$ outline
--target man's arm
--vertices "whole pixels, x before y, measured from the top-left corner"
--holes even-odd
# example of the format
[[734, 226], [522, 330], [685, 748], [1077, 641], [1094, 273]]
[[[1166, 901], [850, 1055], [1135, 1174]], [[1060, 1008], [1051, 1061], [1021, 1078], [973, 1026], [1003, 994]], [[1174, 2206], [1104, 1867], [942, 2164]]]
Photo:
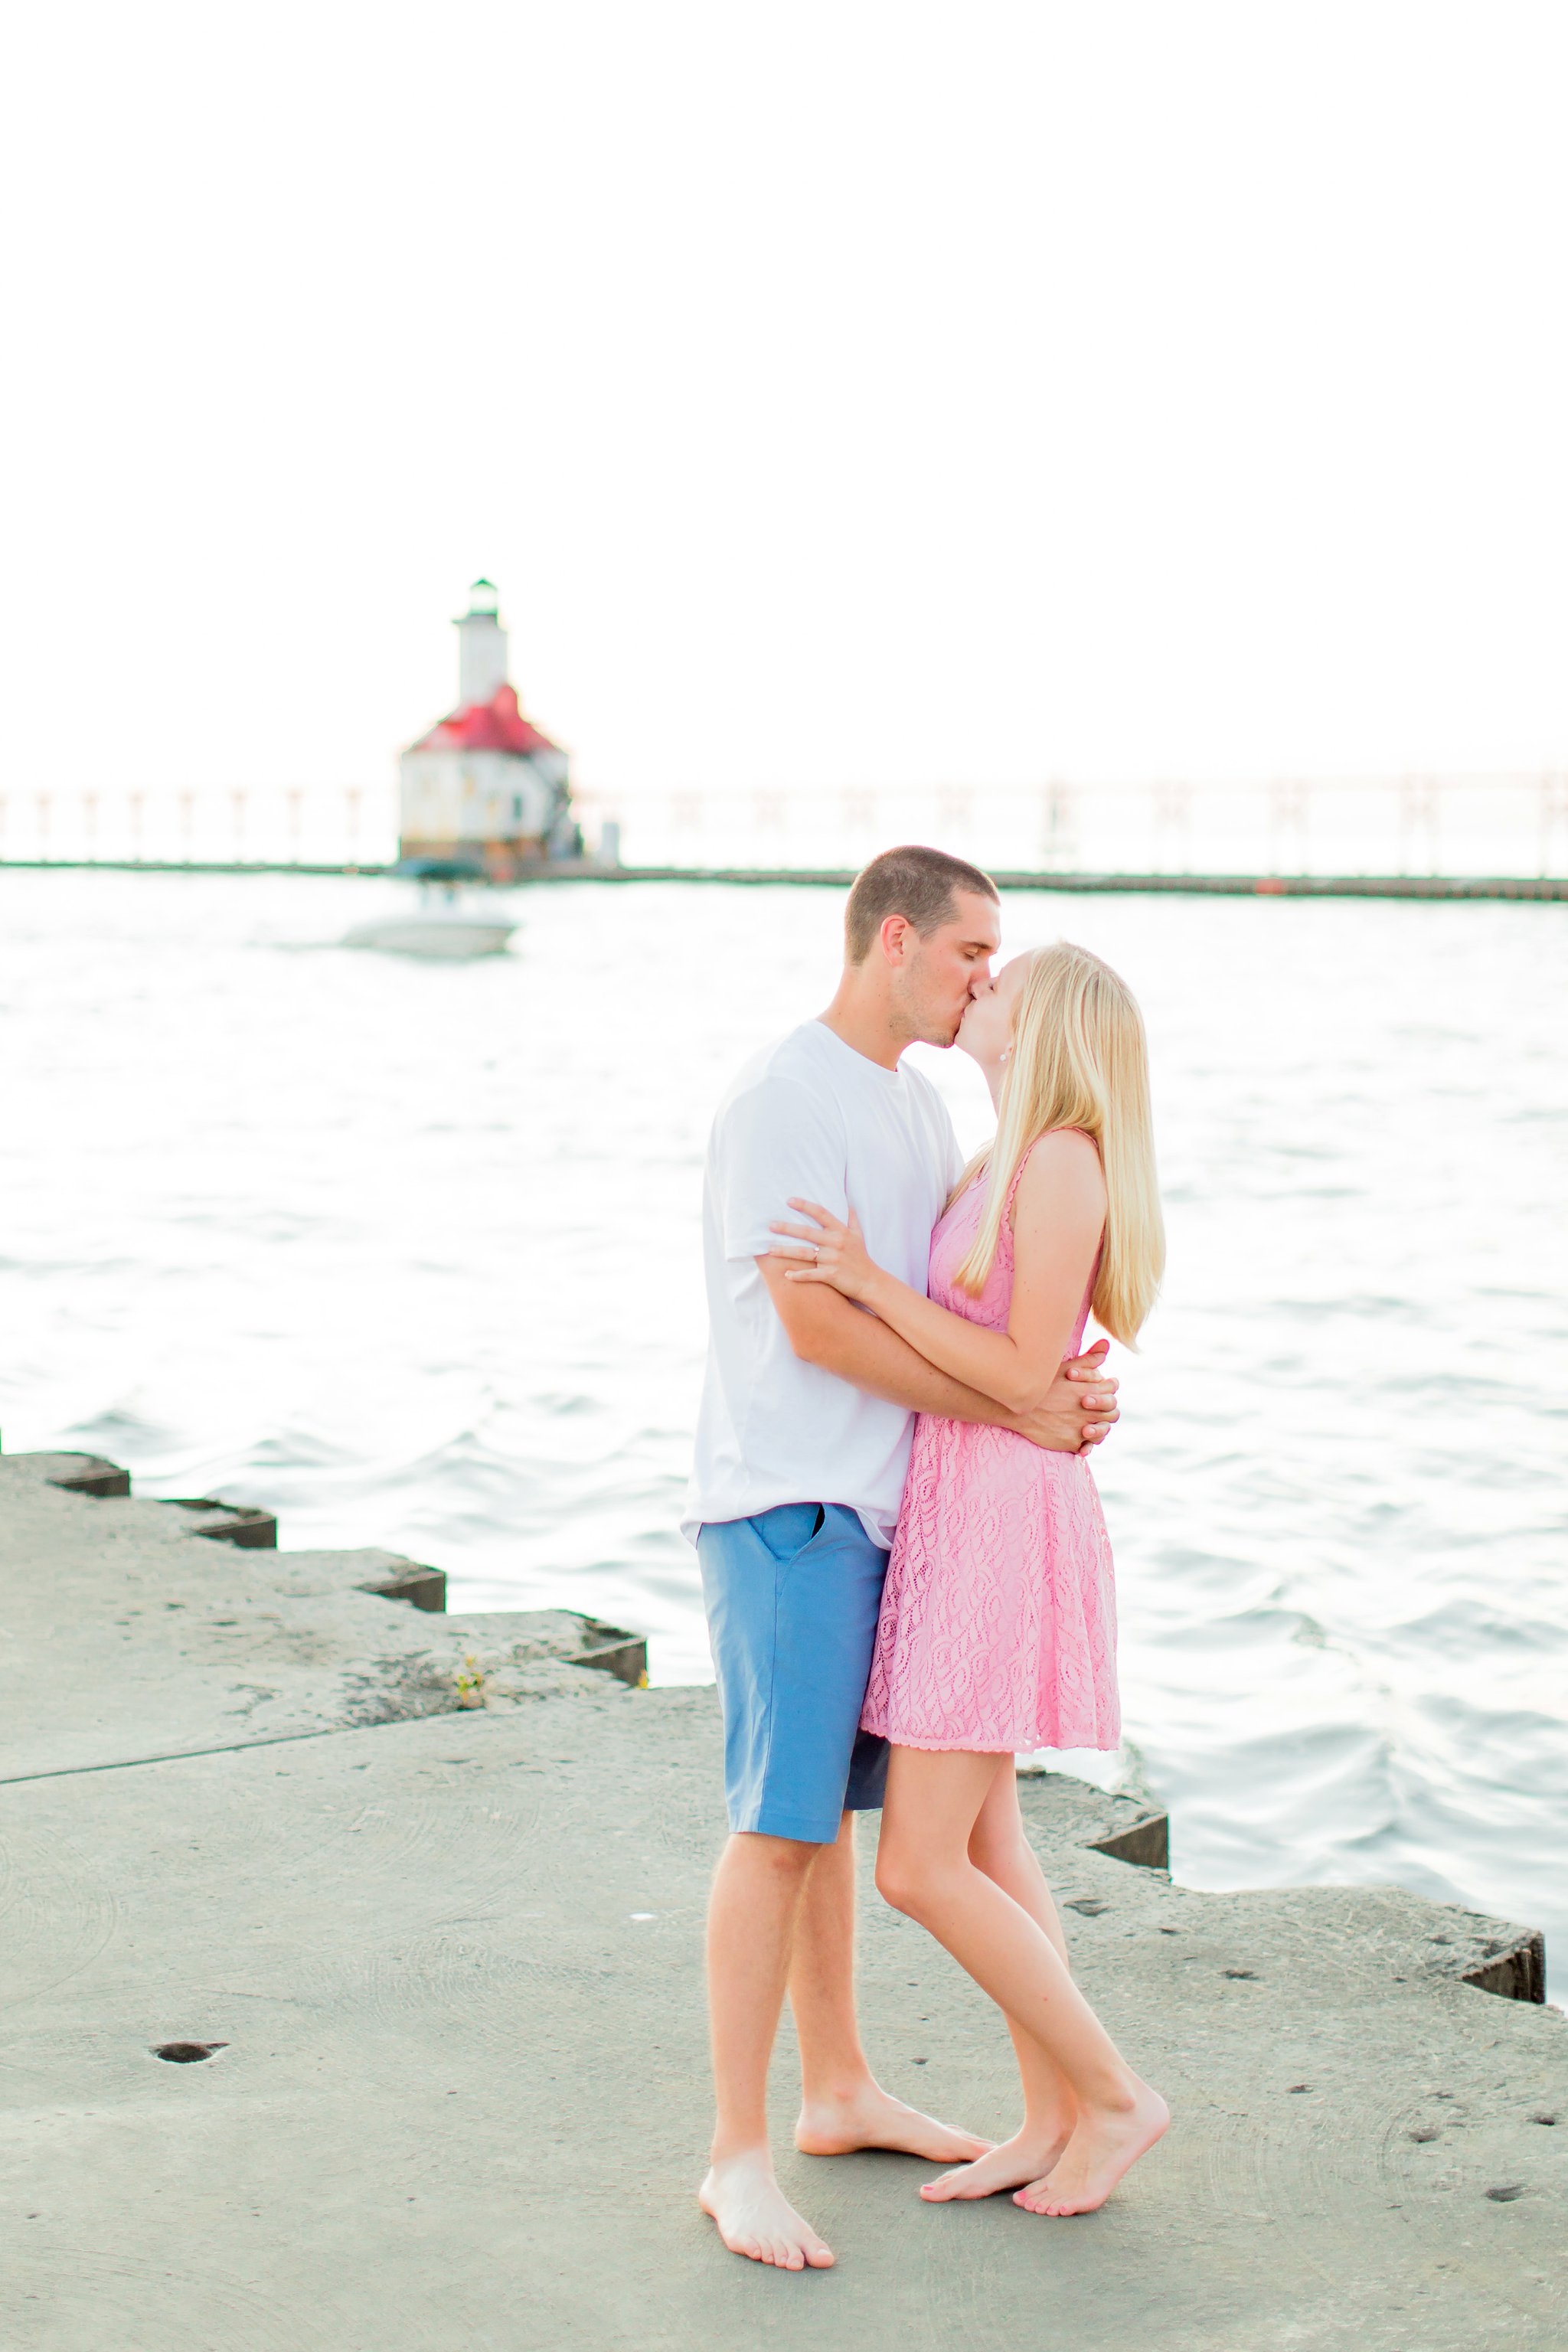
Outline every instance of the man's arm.
[[1043, 1402], [1026, 1412], [1014, 1412], [940, 1370], [883, 1323], [826, 1286], [794, 1284], [785, 1279], [786, 1259], [760, 1255], [756, 1262], [795, 1355], [862, 1390], [909, 1409], [1014, 1431], [1046, 1449], [1073, 1453], [1100, 1441], [1119, 1416], [1115, 1402], [1116, 1382], [1105, 1377], [1091, 1355], [1063, 1368]]
[[[938, 1369], [1016, 1412], [1027, 1410], [1048, 1394], [1075, 1330], [1102, 1240], [1106, 1213], [1105, 1183], [1095, 1142], [1077, 1130], [1063, 1129], [1038, 1138], [1020, 1171], [1014, 1218], [1015, 1268], [1007, 1326], [998, 1330], [948, 1308], [871, 1261], [852, 1212], [847, 1223], [819, 1203], [795, 1198], [789, 1205], [810, 1223], [776, 1223], [776, 1230], [799, 1241], [801, 1262], [785, 1268], [790, 1286], [829, 1286], [874, 1314]], [[795, 1243], [780, 1242], [779, 1255], [789, 1255]]]

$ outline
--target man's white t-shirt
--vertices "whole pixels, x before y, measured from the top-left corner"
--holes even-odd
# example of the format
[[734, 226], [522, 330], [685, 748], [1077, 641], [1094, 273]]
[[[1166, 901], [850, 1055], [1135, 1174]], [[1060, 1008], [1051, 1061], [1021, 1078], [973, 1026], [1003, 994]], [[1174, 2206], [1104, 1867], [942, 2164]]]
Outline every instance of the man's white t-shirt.
[[786, 1207], [791, 1195], [814, 1200], [842, 1219], [854, 1207], [871, 1259], [924, 1295], [931, 1235], [963, 1162], [947, 1110], [927, 1077], [901, 1066], [889, 1071], [855, 1051], [820, 1021], [810, 1021], [748, 1061], [721, 1102], [710, 1135], [704, 1189], [704, 1251], [711, 1332], [683, 1532], [694, 1538], [700, 1525], [745, 1517], [785, 1503], [838, 1504], [855, 1510], [874, 1541], [890, 1545], [909, 1461], [912, 1414], [795, 1357], [755, 1261], [780, 1242], [769, 1228], [775, 1217], [807, 1223]]

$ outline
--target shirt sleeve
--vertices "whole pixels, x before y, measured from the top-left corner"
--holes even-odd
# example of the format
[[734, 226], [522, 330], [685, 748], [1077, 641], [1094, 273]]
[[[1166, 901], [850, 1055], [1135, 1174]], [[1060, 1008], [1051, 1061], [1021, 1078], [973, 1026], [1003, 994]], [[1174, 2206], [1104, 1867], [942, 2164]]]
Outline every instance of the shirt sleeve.
[[814, 1200], [840, 1218], [847, 1215], [846, 1137], [837, 1108], [793, 1080], [768, 1076], [732, 1100], [724, 1110], [714, 1139], [713, 1172], [725, 1254], [728, 1258], [754, 1257], [767, 1253], [780, 1238], [770, 1230], [773, 1219], [793, 1216], [787, 1203], [792, 1195]]

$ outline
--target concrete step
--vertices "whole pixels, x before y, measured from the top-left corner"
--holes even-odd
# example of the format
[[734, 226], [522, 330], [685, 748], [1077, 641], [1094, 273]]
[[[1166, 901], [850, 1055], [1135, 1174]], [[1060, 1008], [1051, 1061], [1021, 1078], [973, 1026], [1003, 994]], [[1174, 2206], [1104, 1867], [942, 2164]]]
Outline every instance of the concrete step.
[[459, 1639], [509, 1647], [511, 1654], [521, 1656], [525, 1643], [532, 1654], [555, 1656], [576, 1665], [607, 1672], [634, 1687], [647, 1685], [647, 1639], [573, 1611], [557, 1611], [497, 1612], [447, 1616], [446, 1624]]
[[8, 1455], [7, 1464], [22, 1467], [43, 1481], [68, 1491], [100, 1497], [128, 1496], [132, 1490], [131, 1475], [123, 1467], [101, 1456], [85, 1452], [58, 1451]]
[[[489, 1612], [463, 1621], [447, 1617], [442, 1572], [379, 1548], [291, 1552], [207, 1539], [210, 1514], [123, 1496], [103, 1498], [62, 1490], [46, 1474], [56, 1463], [0, 1454], [0, 1574], [6, 1638], [0, 1645], [0, 1780], [80, 1769], [343, 1730], [353, 1726], [521, 1705], [562, 1674], [590, 1666], [635, 1683], [647, 1669], [643, 1637], [571, 1611]], [[40, 1682], [30, 1661], [50, 1657], [53, 1674]]]

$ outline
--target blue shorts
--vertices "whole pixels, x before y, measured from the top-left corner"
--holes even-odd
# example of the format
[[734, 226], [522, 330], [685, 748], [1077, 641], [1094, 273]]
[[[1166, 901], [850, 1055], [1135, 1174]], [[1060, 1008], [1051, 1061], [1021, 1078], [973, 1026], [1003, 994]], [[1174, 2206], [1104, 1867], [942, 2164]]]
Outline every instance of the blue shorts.
[[888, 1762], [887, 1740], [859, 1730], [889, 1554], [869, 1539], [857, 1514], [844, 1506], [784, 1504], [744, 1519], [703, 1525], [696, 1540], [724, 1723], [726, 1794], [731, 1829], [824, 1844], [837, 1840], [844, 1810], [871, 1810], [882, 1805]]

